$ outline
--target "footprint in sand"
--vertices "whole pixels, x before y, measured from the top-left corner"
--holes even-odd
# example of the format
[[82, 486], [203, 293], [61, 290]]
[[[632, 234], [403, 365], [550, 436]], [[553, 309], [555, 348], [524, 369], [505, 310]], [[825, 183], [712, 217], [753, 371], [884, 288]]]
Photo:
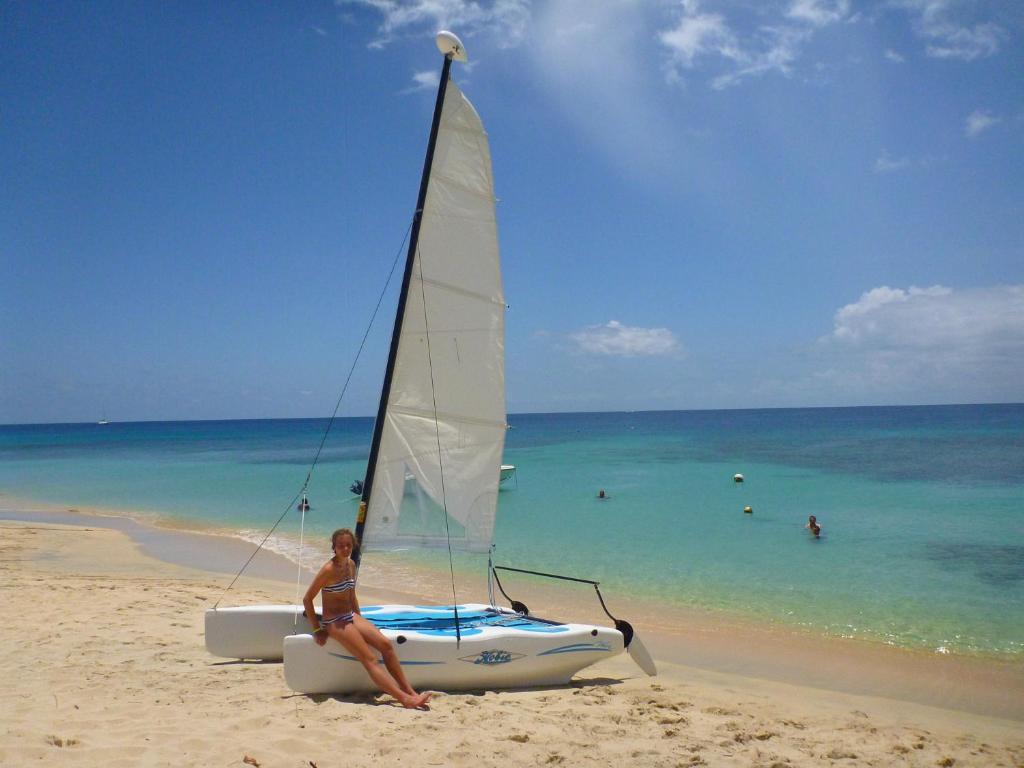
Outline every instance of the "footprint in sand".
[[837, 748], [832, 748], [826, 755], [826, 757], [833, 760], [846, 759], [857, 759], [858, 755], [855, 753], [849, 751], [845, 751]]
[[60, 748], [76, 746], [80, 743], [76, 738], [65, 738], [54, 735], [47, 735], [45, 738], [46, 743]]
[[710, 714], [722, 716], [739, 716], [741, 713], [737, 711], [715, 706], [711, 707], [703, 708], [702, 712], [706, 714]]
[[657, 719], [657, 723], [661, 725], [684, 725], [689, 723], [688, 719], [684, 716], [664, 716]]

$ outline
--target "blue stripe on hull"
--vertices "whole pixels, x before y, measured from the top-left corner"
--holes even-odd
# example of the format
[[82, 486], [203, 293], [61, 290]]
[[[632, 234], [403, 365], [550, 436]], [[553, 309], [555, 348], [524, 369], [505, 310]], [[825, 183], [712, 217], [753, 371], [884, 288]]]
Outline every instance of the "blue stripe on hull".
[[[446, 662], [436, 661], [424, 661], [400, 660], [400, 664], [403, 666], [425, 666], [443, 664]], [[344, 660], [356, 662], [358, 663], [358, 661], [355, 657], [328, 651], [329, 655]], [[384, 661], [380, 659], [376, 661], [379, 665], [383, 665]]]
[[605, 643], [590, 643], [588, 644], [577, 644], [550, 649], [537, 654], [539, 656], [555, 654], [578, 652], [595, 651], [603, 651], [607, 652], [611, 650], [609, 646]]

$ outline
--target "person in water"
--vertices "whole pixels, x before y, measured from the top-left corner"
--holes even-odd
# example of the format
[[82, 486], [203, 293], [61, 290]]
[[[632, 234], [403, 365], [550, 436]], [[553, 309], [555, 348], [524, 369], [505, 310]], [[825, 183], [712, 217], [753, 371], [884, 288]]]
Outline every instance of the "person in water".
[[[313, 636], [318, 645], [324, 646], [329, 636], [337, 641], [363, 665], [372, 680], [381, 690], [395, 698], [406, 708], [422, 708], [431, 697], [431, 693], [416, 693], [406, 678], [392, 644], [372, 623], [362, 617], [355, 591], [356, 581], [356, 567], [351, 557], [355, 544], [355, 537], [351, 530], [344, 528], [335, 531], [331, 538], [334, 555], [319, 571], [303, 598], [305, 613], [313, 626]], [[318, 592], [322, 593], [323, 617], [318, 623], [313, 601]], [[378, 652], [384, 663], [383, 669], [378, 662]]]
[[603, 499], [607, 498], [606, 493], [604, 489], [600, 489], [598, 495], [598, 499]]
[[810, 515], [809, 518], [808, 523], [805, 528], [809, 529], [816, 538], [820, 537], [821, 526], [817, 521], [815, 515]]

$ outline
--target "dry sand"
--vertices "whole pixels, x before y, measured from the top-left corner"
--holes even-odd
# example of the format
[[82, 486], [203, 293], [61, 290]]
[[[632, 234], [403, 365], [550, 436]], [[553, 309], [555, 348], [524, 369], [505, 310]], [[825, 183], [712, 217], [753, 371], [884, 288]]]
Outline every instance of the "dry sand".
[[[521, 691], [434, 695], [430, 712], [403, 710], [386, 697], [335, 697], [295, 695], [285, 687], [280, 664], [228, 662], [208, 656], [203, 647], [203, 612], [221, 595], [227, 580], [221, 575], [170, 564], [144, 554], [124, 532], [82, 524], [0, 521], [0, 765], [165, 766], [263, 766], [464, 765], [813, 766], [817, 765], [940, 766], [1024, 766], [1024, 722], [893, 699], [783, 683], [662, 662], [659, 678], [644, 678], [626, 656], [589, 668], [568, 687]], [[292, 600], [294, 585], [250, 579], [235, 587], [234, 600], [279, 602]]]

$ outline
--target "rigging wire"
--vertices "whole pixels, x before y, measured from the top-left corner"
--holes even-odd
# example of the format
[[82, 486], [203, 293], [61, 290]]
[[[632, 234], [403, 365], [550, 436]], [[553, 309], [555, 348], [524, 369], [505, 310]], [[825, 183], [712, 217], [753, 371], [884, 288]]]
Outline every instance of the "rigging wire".
[[[306, 513], [309, 509], [307, 498], [304, 492], [299, 503], [299, 508], [301, 515], [300, 530], [299, 551], [298, 558], [299, 564], [297, 569], [295, 599], [296, 606], [299, 601], [300, 584], [301, 576], [304, 539], [304, 528]], [[297, 627], [299, 611], [295, 610], [293, 626]]]
[[497, 609], [494, 592], [493, 565], [493, 555], [495, 550], [495, 546], [492, 539], [491, 545], [488, 551], [487, 588], [488, 599], [490, 607], [493, 609]]
[[433, 372], [429, 325], [422, 266], [422, 252], [417, 249], [421, 294], [423, 309], [424, 325], [428, 366], [430, 374], [431, 389], [440, 475], [441, 493], [452, 587], [453, 603], [457, 648], [461, 645], [461, 637], [453, 562], [444, 477], [444, 467], [441, 447], [437, 414], [436, 391]]
[[[329, 434], [348, 388], [354, 372], [394, 274], [399, 260], [414, 223], [410, 221], [402, 241], [397, 251], [387, 278], [381, 291], [343, 386], [305, 479], [301, 488], [292, 499], [274, 524], [214, 604], [214, 610], [218, 607], [220, 602], [231, 589], [292, 508], [297, 500], [305, 495]], [[302, 566], [300, 562], [298, 566], [300, 574]]]

